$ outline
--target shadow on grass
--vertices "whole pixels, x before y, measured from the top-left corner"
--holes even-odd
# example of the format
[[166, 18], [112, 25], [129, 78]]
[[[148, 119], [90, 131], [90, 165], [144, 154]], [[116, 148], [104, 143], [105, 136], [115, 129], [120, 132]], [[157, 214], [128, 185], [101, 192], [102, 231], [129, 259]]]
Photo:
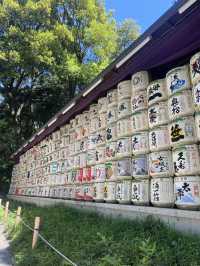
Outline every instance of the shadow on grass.
[[[22, 217], [24, 221], [33, 227], [34, 219], [35, 216], [40, 216], [42, 221], [41, 230], [41, 234], [65, 255], [80, 266], [123, 266], [132, 265], [136, 266], [149, 265], [176, 265], [187, 266], [191, 265], [195, 266], [199, 265], [200, 259], [200, 237], [185, 235], [176, 232], [169, 228], [159, 221], [149, 217], [144, 221], [137, 220], [133, 221], [118, 219], [104, 218], [96, 214], [84, 211], [79, 211], [74, 209], [61, 206], [41, 208], [33, 205], [25, 204], [20, 204], [22, 207]], [[11, 247], [15, 255], [17, 265], [24, 266], [34, 265], [41, 266], [56, 266], [69, 265], [62, 260], [58, 255], [47, 247], [44, 243], [39, 240], [37, 247], [33, 252], [31, 249], [32, 233], [21, 224], [17, 229], [14, 229], [14, 215], [9, 215], [8, 229], [11, 242]], [[10, 210], [14, 212], [20, 203], [10, 201]]]

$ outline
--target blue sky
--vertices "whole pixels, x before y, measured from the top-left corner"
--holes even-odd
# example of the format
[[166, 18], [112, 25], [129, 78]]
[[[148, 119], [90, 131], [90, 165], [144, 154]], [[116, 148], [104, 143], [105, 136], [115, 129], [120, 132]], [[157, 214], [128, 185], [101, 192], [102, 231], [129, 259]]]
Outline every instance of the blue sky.
[[114, 17], [115, 17], [117, 21], [121, 21], [126, 18], [131, 18], [135, 20], [141, 27], [141, 31], [143, 32], [152, 24], [168, 9], [173, 5], [174, 1], [175, 0], [105, 0], [106, 8], [108, 10], [114, 10]]

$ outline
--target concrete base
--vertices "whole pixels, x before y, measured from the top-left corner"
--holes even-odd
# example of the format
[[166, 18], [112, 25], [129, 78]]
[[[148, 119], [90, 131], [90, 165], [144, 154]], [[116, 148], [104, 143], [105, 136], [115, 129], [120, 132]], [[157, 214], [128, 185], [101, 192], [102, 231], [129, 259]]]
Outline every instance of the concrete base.
[[85, 202], [69, 200], [57, 199], [37, 197], [15, 196], [8, 195], [8, 198], [18, 201], [23, 202], [35, 204], [35, 205], [44, 207], [45, 206], [51, 206], [61, 204], [66, 206], [73, 207], [79, 209], [84, 209], [96, 212], [106, 216], [118, 217], [122, 218], [131, 219], [137, 219], [135, 218], [143, 219], [148, 216], [152, 216], [155, 218], [157, 218], [166, 223], [171, 227], [179, 231], [190, 233], [200, 234], [200, 211], [191, 211], [176, 209], [142, 206], [126, 205], [103, 203]]

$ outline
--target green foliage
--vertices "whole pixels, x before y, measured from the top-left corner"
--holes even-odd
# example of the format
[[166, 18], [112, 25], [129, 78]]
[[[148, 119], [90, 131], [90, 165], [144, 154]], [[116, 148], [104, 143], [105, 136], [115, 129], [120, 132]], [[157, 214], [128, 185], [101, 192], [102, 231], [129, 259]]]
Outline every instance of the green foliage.
[[[138, 220], [130, 221], [118, 219], [104, 218], [93, 213], [68, 208], [60, 206], [44, 208], [34, 207], [36, 206], [22, 204], [22, 217], [26, 223], [33, 226], [35, 216], [40, 216], [42, 221], [41, 230], [41, 234], [63, 253], [80, 266], [147, 266], [160, 265], [164, 266], [173, 265], [182, 265], [186, 266], [195, 265], [199, 265], [200, 257], [200, 249], [199, 251], [200, 240], [199, 236], [182, 234], [170, 229], [158, 220], [148, 218], [144, 221]], [[39, 240], [37, 248], [32, 252], [31, 247], [32, 233], [21, 225], [16, 229], [13, 227], [15, 215], [9, 214], [8, 228], [12, 249], [15, 255], [16, 263], [19, 266], [30, 266], [34, 265], [41, 266], [55, 266], [66, 265], [63, 260]], [[11, 202], [11, 209], [16, 210], [18, 203]], [[2, 219], [2, 211], [0, 208], [0, 219]]]
[[[10, 153], [27, 139], [55, 113], [74, 96], [76, 88], [80, 90], [87, 84], [103, 69], [110, 63], [110, 61], [138, 36], [137, 27], [134, 22], [126, 22], [118, 27], [111, 12], [106, 12], [104, 2], [100, 0], [4, 0], [0, 2], [0, 94], [4, 99], [0, 106], [0, 120], [8, 122], [7, 129], [16, 132], [11, 143], [9, 137], [4, 143], [0, 142], [0, 147], [5, 145], [9, 146]], [[2, 133], [0, 126], [0, 136]]]

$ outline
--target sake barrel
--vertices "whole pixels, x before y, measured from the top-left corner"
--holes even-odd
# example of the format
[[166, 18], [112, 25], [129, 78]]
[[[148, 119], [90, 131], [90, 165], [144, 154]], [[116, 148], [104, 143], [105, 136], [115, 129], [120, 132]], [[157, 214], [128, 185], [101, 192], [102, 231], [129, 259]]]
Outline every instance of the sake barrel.
[[66, 185], [63, 190], [63, 192], [62, 196], [64, 199], [68, 199], [69, 197], [69, 189], [68, 185]]
[[185, 117], [177, 119], [169, 125], [169, 129], [170, 141], [171, 146], [176, 147], [180, 145], [185, 144], [195, 143], [197, 140], [195, 124], [194, 117], [190, 116], [186, 117]]
[[80, 168], [86, 167], [87, 163], [87, 153], [85, 152], [81, 153], [80, 154]]
[[165, 177], [173, 175], [174, 171], [172, 161], [172, 155], [171, 151], [160, 151], [156, 152], [153, 152], [149, 154], [149, 172], [150, 176], [155, 177]]
[[119, 137], [123, 137], [130, 136], [132, 131], [131, 124], [131, 118], [129, 117], [125, 117], [127, 118], [123, 118], [117, 121], [117, 135], [118, 139]]
[[149, 178], [149, 155], [147, 154], [142, 154], [140, 155], [134, 156], [132, 159], [132, 167], [131, 169], [132, 173], [132, 177], [134, 177], [136, 179], [144, 179]]
[[76, 154], [75, 156], [74, 154], [74, 168], [79, 168], [80, 166], [80, 154]]
[[174, 184], [175, 194], [176, 198], [175, 203], [178, 208], [184, 209], [199, 210], [200, 208], [200, 176], [183, 176], [179, 177], [176, 177], [174, 180]]
[[116, 180], [117, 174], [117, 162], [115, 161], [109, 161], [111, 162], [107, 162], [105, 163], [106, 175], [106, 179], [110, 181], [115, 180]]
[[111, 123], [113, 124], [109, 124], [106, 129], [106, 140], [107, 142], [114, 141], [117, 139], [117, 124], [115, 123]]
[[107, 125], [107, 112], [103, 112], [105, 113], [100, 113], [98, 117], [98, 129], [105, 129]]
[[88, 137], [88, 142], [87, 146], [89, 150], [92, 149], [96, 148], [97, 140], [97, 135], [99, 134], [95, 133], [91, 133]]
[[175, 198], [174, 195], [174, 189], [173, 178], [171, 177], [167, 177], [169, 178], [155, 178], [151, 179], [151, 201], [152, 205], [160, 207], [173, 207], [174, 205]]
[[198, 83], [192, 87], [193, 102], [195, 110], [198, 111], [200, 111], [200, 82]]
[[107, 93], [107, 102], [109, 107], [113, 106], [114, 104], [116, 107], [118, 99], [117, 98], [117, 93], [118, 93], [117, 89], [111, 89], [113, 90], [109, 90]]
[[85, 201], [93, 201], [94, 192], [93, 189], [93, 183], [91, 182], [87, 183], [84, 183], [83, 186], [83, 197]]
[[200, 81], [200, 52], [197, 53], [191, 57], [190, 62], [190, 75], [192, 83], [193, 84], [195, 84]]
[[132, 151], [133, 155], [148, 153], [149, 151], [149, 136], [148, 131], [142, 131], [144, 132], [139, 132], [134, 134], [132, 137]]
[[97, 165], [99, 163], [103, 163], [105, 162], [106, 154], [106, 149], [105, 144], [104, 146], [100, 146], [96, 148], [96, 161]]
[[107, 202], [112, 203], [116, 202], [116, 182], [114, 181], [106, 181], [104, 184], [104, 200]]
[[173, 155], [173, 159], [175, 174], [176, 176], [195, 175], [199, 174], [200, 168], [200, 163], [198, 146], [195, 144], [191, 145], [187, 145], [181, 146], [178, 148], [174, 149], [172, 155]]
[[200, 141], [200, 112], [196, 113], [195, 114], [195, 126], [196, 130], [197, 140]]
[[130, 80], [127, 80], [120, 82], [117, 87], [118, 97], [118, 101], [120, 101], [122, 99], [126, 98], [130, 98], [131, 96], [131, 82]]
[[90, 126], [89, 131], [91, 133], [96, 132], [99, 128], [99, 117], [98, 116], [94, 116], [90, 118], [90, 123], [89, 128]]
[[103, 202], [104, 200], [104, 182], [100, 181], [102, 182], [97, 182], [96, 180], [93, 184], [93, 199], [97, 202]]
[[91, 168], [91, 180], [96, 180], [97, 179], [96, 166], [97, 165], [92, 165]]
[[191, 115], [194, 113], [194, 109], [193, 105], [192, 96], [191, 90], [184, 90], [186, 91], [179, 92], [171, 96], [168, 101], [168, 108], [169, 118], [170, 120], [174, 120], [177, 118], [184, 116]]
[[99, 114], [104, 113], [108, 112], [107, 111], [107, 107], [108, 103], [107, 101], [107, 97], [102, 97], [98, 99], [98, 108]]
[[105, 181], [106, 177], [106, 171], [105, 164], [98, 164], [94, 167], [96, 167], [96, 180], [99, 181]]
[[90, 104], [89, 111], [90, 119], [94, 117], [98, 116], [98, 104], [92, 104], [91, 106]]
[[132, 186], [131, 201], [136, 205], [149, 205], [150, 197], [150, 183], [148, 179], [145, 179], [141, 180], [133, 180], [132, 182]]
[[131, 112], [133, 113], [147, 109], [148, 106], [147, 101], [147, 94], [146, 90], [140, 90], [142, 91], [137, 91], [132, 95], [131, 100]]
[[106, 130], [103, 129], [103, 130], [98, 131], [97, 133], [96, 144], [97, 146], [104, 145], [105, 145], [106, 139]]
[[138, 72], [132, 75], [131, 83], [132, 87], [132, 94], [133, 94], [137, 91], [138, 91], [146, 89], [149, 84], [149, 76], [147, 71], [141, 71], [139, 72]]
[[148, 122], [148, 115], [147, 111], [141, 111], [134, 113], [131, 117], [131, 121], [132, 133], [134, 133], [142, 131], [148, 130], [149, 127]]
[[113, 160], [117, 157], [116, 156], [117, 142], [116, 141], [110, 142], [106, 143], [106, 160]]
[[121, 157], [130, 156], [132, 152], [131, 149], [131, 138], [129, 137], [123, 137], [125, 138], [121, 138], [117, 140], [116, 156], [116, 157], [120, 158]]
[[118, 102], [118, 119], [120, 119], [124, 117], [129, 116], [131, 113], [131, 102], [130, 98], [126, 98], [124, 99], [120, 99]]
[[187, 89], [189, 89], [191, 86], [189, 74], [188, 65], [183, 65], [185, 66], [175, 68], [169, 71], [166, 76], [166, 80], [168, 95], [171, 95], [177, 92]]
[[131, 176], [131, 158], [129, 157], [125, 158], [123, 158], [117, 161], [117, 178], [119, 179], [123, 179], [128, 177], [129, 179]]
[[75, 199], [78, 200], [83, 200], [84, 198], [83, 190], [83, 186], [81, 184], [77, 184], [76, 182], [75, 187]]
[[118, 111], [117, 104], [116, 106], [112, 105], [114, 106], [108, 106], [107, 111], [107, 124], [113, 123], [117, 121], [117, 117]]
[[159, 79], [161, 80], [156, 80], [150, 83], [148, 87], [147, 88], [147, 95], [148, 105], [150, 106], [158, 102], [167, 100], [167, 92], [165, 79]]
[[158, 126], [149, 131], [149, 146], [151, 151], [156, 151], [169, 149], [170, 145], [170, 140], [169, 135], [168, 126]]
[[131, 183], [132, 183], [131, 179], [124, 179], [126, 180], [117, 181], [116, 184], [116, 198], [117, 202], [121, 203], [122, 204], [129, 204], [131, 201]]
[[96, 163], [96, 150], [94, 149], [90, 149], [92, 150], [88, 150], [87, 153], [87, 165], [90, 165], [88, 166], [93, 165]]
[[165, 101], [163, 102], [159, 102], [155, 104], [154, 104], [148, 108], [148, 117], [149, 127], [152, 128], [156, 126], [163, 125], [163, 124], [167, 124], [169, 120], [168, 115], [168, 111], [167, 102]]
[[80, 143], [80, 152], [85, 152], [88, 148], [88, 140], [89, 139], [85, 138], [81, 140]]

